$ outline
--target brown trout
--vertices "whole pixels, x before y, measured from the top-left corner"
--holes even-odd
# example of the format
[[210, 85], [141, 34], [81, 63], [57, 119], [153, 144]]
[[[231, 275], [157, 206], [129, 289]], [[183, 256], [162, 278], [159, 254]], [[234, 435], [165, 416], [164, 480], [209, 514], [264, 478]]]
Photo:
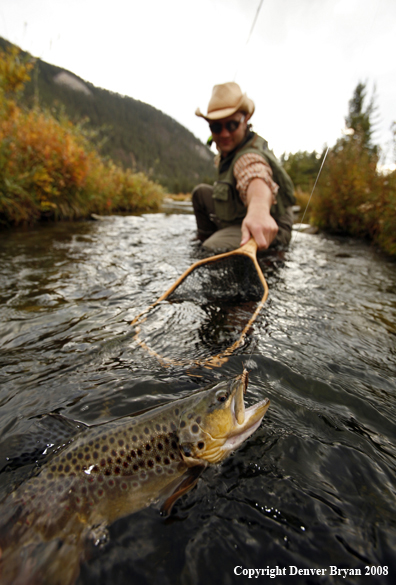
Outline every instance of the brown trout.
[[0, 511], [0, 584], [35, 584], [68, 585], [75, 582], [80, 570], [80, 563], [84, 561], [87, 542], [99, 543], [105, 539], [107, 525], [122, 517], [137, 511], [157, 501], [163, 502], [163, 511], [169, 512], [174, 502], [196, 484], [200, 473], [208, 464], [220, 462], [256, 430], [269, 406], [268, 398], [246, 409], [243, 401], [248, 379], [246, 370], [242, 375], [225, 382], [212, 385], [189, 396], [155, 408], [138, 415], [87, 428], [44, 464], [36, 476], [27, 480], [3, 501]]

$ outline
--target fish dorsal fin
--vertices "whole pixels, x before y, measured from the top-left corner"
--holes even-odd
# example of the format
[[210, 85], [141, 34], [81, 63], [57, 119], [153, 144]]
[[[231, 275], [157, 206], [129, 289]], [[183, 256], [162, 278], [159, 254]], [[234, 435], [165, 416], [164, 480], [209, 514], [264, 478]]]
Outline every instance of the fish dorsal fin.
[[161, 507], [161, 513], [166, 516], [169, 515], [175, 502], [183, 495], [192, 489], [196, 484], [201, 474], [206, 466], [202, 465], [198, 465], [188, 469], [185, 474], [181, 477], [177, 483], [172, 486], [173, 490], [171, 494], [166, 498]]
[[34, 418], [26, 432], [12, 435], [0, 444], [0, 470], [5, 468], [12, 469], [35, 463], [44, 459], [52, 453], [65, 445], [77, 434], [87, 428], [87, 425], [67, 418], [57, 413], [51, 413]]

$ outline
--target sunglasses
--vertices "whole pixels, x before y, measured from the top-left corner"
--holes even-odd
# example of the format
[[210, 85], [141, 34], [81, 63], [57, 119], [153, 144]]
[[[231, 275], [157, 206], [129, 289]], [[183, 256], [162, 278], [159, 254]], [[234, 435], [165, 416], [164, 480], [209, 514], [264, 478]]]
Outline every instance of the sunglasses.
[[224, 123], [224, 124], [220, 122], [213, 122], [209, 124], [209, 127], [213, 135], [214, 134], [218, 134], [222, 133], [223, 125], [229, 133], [232, 133], [236, 131], [241, 123], [244, 121], [245, 117], [244, 115], [240, 120], [231, 120]]

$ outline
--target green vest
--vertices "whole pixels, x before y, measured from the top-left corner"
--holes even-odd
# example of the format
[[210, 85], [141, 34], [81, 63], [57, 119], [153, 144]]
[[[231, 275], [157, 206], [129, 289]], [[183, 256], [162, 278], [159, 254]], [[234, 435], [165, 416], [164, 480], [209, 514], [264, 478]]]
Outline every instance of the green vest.
[[271, 167], [274, 181], [279, 187], [276, 204], [271, 206], [271, 214], [276, 220], [285, 213], [287, 207], [295, 204], [294, 189], [292, 181], [276, 158], [268, 149], [266, 141], [256, 134], [251, 133], [241, 147], [220, 161], [218, 172], [218, 180], [214, 183], [213, 196], [216, 217], [220, 219], [223, 227], [232, 224], [240, 224], [245, 216], [247, 211], [247, 207], [243, 203], [236, 188], [236, 180], [234, 176], [234, 166], [236, 161], [243, 155], [250, 152], [261, 155]]

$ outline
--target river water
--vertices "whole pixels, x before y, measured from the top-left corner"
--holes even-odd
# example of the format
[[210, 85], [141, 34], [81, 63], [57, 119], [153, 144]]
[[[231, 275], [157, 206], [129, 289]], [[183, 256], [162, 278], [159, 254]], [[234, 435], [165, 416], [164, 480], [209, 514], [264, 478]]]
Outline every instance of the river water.
[[[270, 254], [261, 261], [269, 287], [269, 298], [243, 344], [222, 367], [210, 369], [180, 365], [165, 366], [136, 343], [130, 322], [162, 293], [202, 253], [193, 237], [195, 220], [191, 214], [162, 214], [108, 217], [102, 221], [51, 225], [0, 233], [0, 348], [0, 443], [14, 435], [27, 433], [34, 417], [53, 411], [88, 424], [107, 421], [178, 397], [216, 380], [240, 374], [244, 365], [250, 370], [247, 403], [269, 397], [272, 403], [258, 431], [221, 465], [208, 468], [193, 490], [177, 502], [169, 518], [163, 518], [154, 506], [112, 524], [109, 544], [82, 566], [79, 584], [229, 584], [249, 582], [242, 569], [285, 569], [287, 576], [276, 576], [277, 583], [396, 583], [396, 508], [395, 501], [396, 423], [396, 264], [362, 241], [323, 235], [295, 234], [290, 248], [282, 254]], [[189, 347], [199, 355], [202, 338], [190, 326], [187, 314], [186, 325], [175, 332], [168, 326], [161, 334], [162, 348], [177, 356], [178, 348]], [[0, 476], [2, 490], [10, 490], [16, 474], [4, 468], [4, 453], [0, 453], [4, 469]], [[323, 576], [291, 575], [296, 569], [325, 568]], [[213, 314], [204, 315], [206, 332], [221, 327]], [[363, 574], [345, 577], [331, 575], [331, 566]], [[218, 350], [206, 334], [204, 353]], [[258, 583], [271, 577], [260, 576]]]

